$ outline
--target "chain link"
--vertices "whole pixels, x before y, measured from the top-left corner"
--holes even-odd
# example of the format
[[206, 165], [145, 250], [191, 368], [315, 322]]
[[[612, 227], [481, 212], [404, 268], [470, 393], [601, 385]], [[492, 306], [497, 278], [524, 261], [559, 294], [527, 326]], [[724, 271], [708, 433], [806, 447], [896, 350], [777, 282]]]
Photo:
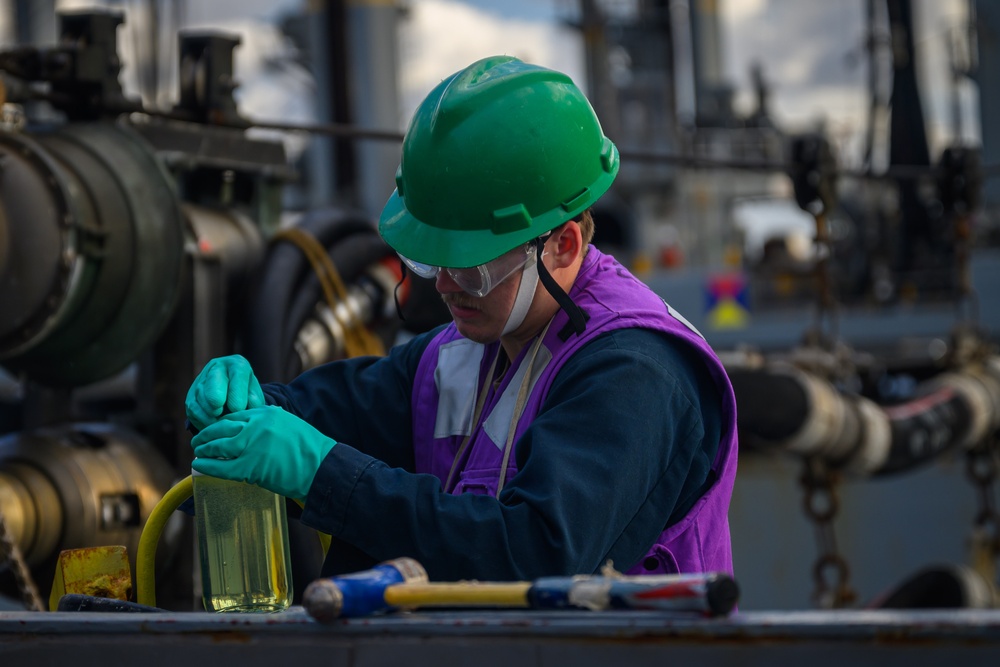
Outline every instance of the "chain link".
[[814, 602], [819, 608], [828, 609], [843, 608], [853, 603], [857, 596], [850, 584], [850, 570], [847, 560], [839, 553], [833, 523], [839, 509], [839, 500], [835, 489], [836, 477], [823, 459], [812, 457], [804, 459], [804, 468], [800, 480], [805, 491], [804, 506], [807, 517], [815, 524], [819, 553], [812, 570], [815, 587], [813, 595]]
[[997, 573], [1000, 560], [1000, 513], [997, 509], [995, 499], [1000, 466], [997, 459], [1000, 454], [1000, 433], [994, 433], [992, 437], [983, 441], [966, 452], [966, 474], [977, 491], [977, 509], [973, 522], [971, 541], [971, 557], [973, 568], [996, 589], [998, 585]]
[[20, 550], [8, 532], [5, 520], [2, 513], [0, 513], [0, 565], [6, 564], [10, 567], [26, 610], [33, 611], [44, 611], [45, 607]]

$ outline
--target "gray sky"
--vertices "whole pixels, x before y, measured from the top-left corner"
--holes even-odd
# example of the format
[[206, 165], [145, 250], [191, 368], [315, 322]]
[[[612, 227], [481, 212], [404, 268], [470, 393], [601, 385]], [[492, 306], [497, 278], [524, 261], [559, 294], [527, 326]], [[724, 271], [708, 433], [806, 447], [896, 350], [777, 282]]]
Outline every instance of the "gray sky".
[[[865, 0], [719, 0], [723, 6], [727, 71], [741, 93], [737, 101], [744, 109], [750, 106], [749, 67], [755, 61], [762, 63], [766, 80], [773, 86], [773, 112], [783, 126], [797, 128], [824, 121], [829, 131], [844, 143], [849, 156], [859, 157], [858, 133], [863, 126], [868, 99], [866, 90], [868, 72], [864, 57], [865, 21]], [[951, 85], [947, 39], [966, 22], [965, 0], [914, 0], [915, 40], [919, 51], [918, 72], [921, 77], [922, 99], [931, 143], [939, 148], [952, 138]], [[978, 126], [974, 121], [976, 100], [974, 88], [966, 82], [960, 89], [965, 110], [964, 139], [978, 142]]]

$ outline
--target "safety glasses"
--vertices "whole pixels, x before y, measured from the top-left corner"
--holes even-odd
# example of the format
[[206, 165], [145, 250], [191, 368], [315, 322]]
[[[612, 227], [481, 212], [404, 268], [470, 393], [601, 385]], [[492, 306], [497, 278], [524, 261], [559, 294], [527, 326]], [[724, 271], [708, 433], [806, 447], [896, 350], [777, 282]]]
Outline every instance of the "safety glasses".
[[[468, 294], [479, 297], [484, 297], [498, 285], [530, 262], [535, 260], [536, 254], [535, 242], [531, 241], [523, 244], [484, 264], [467, 268], [443, 268], [452, 279]], [[420, 263], [399, 255], [407, 267], [417, 276], [428, 279], [436, 277], [443, 267]]]

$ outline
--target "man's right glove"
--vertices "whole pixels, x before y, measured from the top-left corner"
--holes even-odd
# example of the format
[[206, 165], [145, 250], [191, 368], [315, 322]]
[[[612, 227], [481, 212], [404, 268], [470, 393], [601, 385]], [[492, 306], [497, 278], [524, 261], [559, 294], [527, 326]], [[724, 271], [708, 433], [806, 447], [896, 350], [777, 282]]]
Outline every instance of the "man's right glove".
[[260, 385], [254, 374], [248, 361], [240, 355], [232, 355], [213, 359], [203, 368], [190, 387], [185, 400], [186, 414], [192, 425], [199, 431], [218, 420], [223, 414], [261, 407], [266, 404]]
[[267, 406], [226, 415], [203, 430], [192, 439], [195, 457], [191, 468], [206, 475], [258, 485], [288, 498], [305, 500], [316, 475], [323, 461], [337, 443], [300, 418], [276, 406]]

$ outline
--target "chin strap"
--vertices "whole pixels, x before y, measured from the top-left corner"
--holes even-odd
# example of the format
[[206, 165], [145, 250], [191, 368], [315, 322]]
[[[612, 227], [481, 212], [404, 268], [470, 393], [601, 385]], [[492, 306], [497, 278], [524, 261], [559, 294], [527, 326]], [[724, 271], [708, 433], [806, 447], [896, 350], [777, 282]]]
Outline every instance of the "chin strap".
[[537, 270], [538, 276], [545, 288], [567, 314], [570, 320], [558, 333], [560, 339], [565, 342], [573, 333], [582, 334], [585, 330], [589, 315], [579, 307], [557, 283], [542, 262], [542, 256], [544, 241], [541, 237], [536, 240], [537, 254]]
[[500, 336], [506, 335], [520, 326], [526, 316], [534, 297], [535, 290], [538, 282], [538, 266], [534, 263], [527, 263], [522, 271], [521, 280], [512, 310]]

